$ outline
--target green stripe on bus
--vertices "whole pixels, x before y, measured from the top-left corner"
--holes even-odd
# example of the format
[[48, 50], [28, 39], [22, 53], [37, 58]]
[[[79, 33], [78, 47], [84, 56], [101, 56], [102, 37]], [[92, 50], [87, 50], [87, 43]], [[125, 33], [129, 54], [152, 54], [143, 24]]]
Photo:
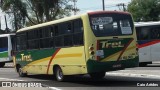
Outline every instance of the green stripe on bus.
[[[139, 60], [137, 56], [136, 58], [128, 60], [123, 60], [115, 62], [115, 61], [101, 62], [93, 60], [89, 60], [87, 61], [87, 65], [88, 73], [102, 72], [111, 71], [117, 70], [121, 70], [125, 68], [137, 67], [139, 64]], [[113, 66], [115, 65], [121, 65], [121, 67], [114, 68]]]
[[[27, 65], [28, 64], [37, 60], [43, 59], [44, 58], [51, 57], [54, 53], [56, 50], [57, 49], [42, 49], [40, 50], [34, 50], [28, 51], [30, 50], [26, 51], [23, 51], [19, 52], [16, 56], [16, 58], [18, 62], [20, 64], [23, 66]], [[22, 57], [22, 55], [31, 55], [32, 61], [20, 61], [17, 59], [21, 59]]]
[[[105, 48], [99, 47], [99, 50], [102, 50], [107, 53], [104, 53], [104, 54], [103, 58], [100, 58], [100, 61], [104, 59], [109, 56], [111, 56], [111, 55], [116, 53], [124, 49], [124, 47], [118, 47], [114, 48], [110, 47], [111, 48]], [[124, 39], [114, 40], [113, 39], [111, 40], [106, 41], [109, 43], [121, 42], [121, 44], [125, 46], [132, 38], [122, 38]], [[99, 42], [102, 42], [107, 40], [100, 40]], [[100, 46], [103, 46], [102, 43], [100, 43]]]
[[4, 57], [8, 57], [8, 52], [1, 52], [0, 54], [0, 58]]

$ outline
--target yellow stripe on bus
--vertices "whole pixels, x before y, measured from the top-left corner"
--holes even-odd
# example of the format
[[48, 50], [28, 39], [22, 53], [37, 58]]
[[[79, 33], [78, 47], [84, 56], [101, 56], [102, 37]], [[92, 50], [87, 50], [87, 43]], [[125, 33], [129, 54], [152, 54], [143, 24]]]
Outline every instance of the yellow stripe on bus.
[[[108, 61], [109, 60], [115, 56], [121, 53], [122, 50], [118, 52], [114, 54], [113, 54], [102, 60], [102, 63], [104, 61]], [[128, 51], [132, 49], [136, 48], [136, 46], [132, 46], [134, 47], [131, 47], [125, 50], [126, 51]]]
[[[78, 54], [67, 54], [55, 55], [57, 56], [53, 59], [61, 58], [74, 57], [81, 57], [83, 55], [80, 53], [76, 53]], [[47, 61], [48, 64], [48, 62], [51, 58], [51, 56], [49, 57], [38, 60], [32, 62], [26, 65], [26, 66], [29, 65], [33, 65], [37, 64], [41, 62]]]
[[48, 64], [48, 60], [49, 61], [51, 57], [46, 57], [48, 58], [44, 58], [42, 59], [36, 60], [26, 65], [26, 66], [38, 64], [38, 63], [46, 61]]
[[75, 54], [66, 54], [56, 55], [54, 59], [58, 58], [62, 58], [73, 57], [81, 57], [82, 55], [82, 53], [79, 53]]

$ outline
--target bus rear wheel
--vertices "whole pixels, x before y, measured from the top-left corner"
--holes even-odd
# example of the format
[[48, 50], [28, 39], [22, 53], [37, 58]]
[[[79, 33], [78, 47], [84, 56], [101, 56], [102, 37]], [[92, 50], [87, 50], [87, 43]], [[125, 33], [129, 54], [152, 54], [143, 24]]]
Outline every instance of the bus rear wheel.
[[96, 73], [90, 73], [91, 78], [97, 79], [101, 79], [104, 78], [105, 74], [105, 72], [100, 72]]
[[24, 77], [27, 76], [27, 73], [24, 73], [21, 67], [18, 68], [18, 73], [20, 77]]
[[139, 65], [140, 67], [144, 67], [148, 65], [148, 64], [152, 64], [152, 62], [140, 62]]
[[5, 63], [4, 62], [0, 62], [0, 68], [4, 67], [5, 65]]
[[62, 70], [58, 65], [57, 68], [56, 66], [54, 70], [55, 74], [54, 72], [56, 79], [56, 80], [62, 82], [60, 81], [64, 81], [65, 76], [63, 74]]

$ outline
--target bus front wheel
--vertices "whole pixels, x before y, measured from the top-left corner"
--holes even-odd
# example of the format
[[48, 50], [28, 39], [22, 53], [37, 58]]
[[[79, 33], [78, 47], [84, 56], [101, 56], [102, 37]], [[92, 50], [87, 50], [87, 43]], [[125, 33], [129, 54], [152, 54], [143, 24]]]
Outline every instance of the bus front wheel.
[[63, 74], [62, 69], [58, 66], [56, 66], [54, 70], [55, 74], [54, 72], [56, 79], [56, 80], [62, 82], [60, 81], [64, 81], [65, 76]]
[[105, 74], [105, 72], [100, 72], [96, 73], [90, 73], [91, 78], [97, 79], [101, 79], [104, 78]]
[[20, 77], [23, 77], [28, 76], [26, 75], [28, 74], [23, 72], [21, 67], [18, 68], [18, 73]]
[[0, 62], [0, 68], [4, 67], [5, 65], [5, 63], [4, 62]]

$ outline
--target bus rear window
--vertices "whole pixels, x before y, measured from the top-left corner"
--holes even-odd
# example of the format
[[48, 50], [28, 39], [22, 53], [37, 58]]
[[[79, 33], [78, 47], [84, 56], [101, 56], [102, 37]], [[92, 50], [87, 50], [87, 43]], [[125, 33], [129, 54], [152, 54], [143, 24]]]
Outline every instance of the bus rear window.
[[7, 48], [8, 46], [8, 38], [6, 37], [0, 37], [0, 48]]
[[90, 24], [93, 31], [95, 35], [95, 36], [99, 37], [106, 36], [114, 36], [125, 35], [129, 35], [133, 34], [133, 24], [131, 16], [126, 14], [97, 14], [95, 15], [90, 15]]

